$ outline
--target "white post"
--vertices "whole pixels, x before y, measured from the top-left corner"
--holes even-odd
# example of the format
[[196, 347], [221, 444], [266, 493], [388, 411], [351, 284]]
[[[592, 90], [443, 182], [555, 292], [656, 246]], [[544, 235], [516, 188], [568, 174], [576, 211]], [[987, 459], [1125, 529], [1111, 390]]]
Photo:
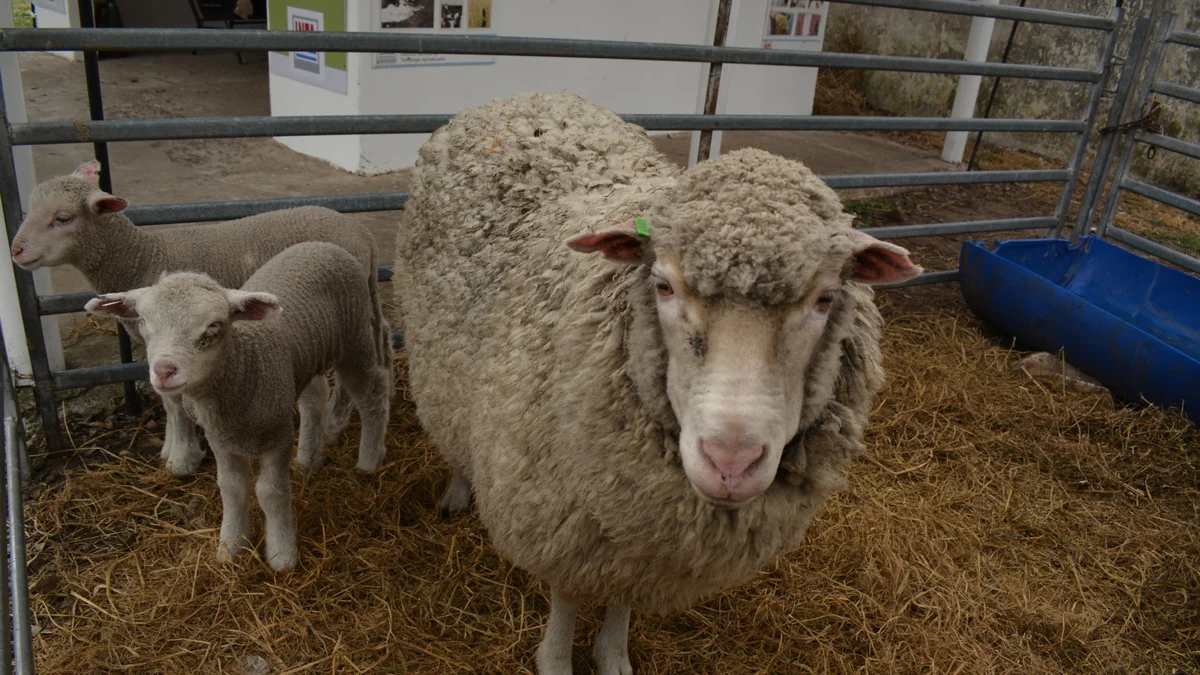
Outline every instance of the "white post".
[[[0, 323], [11, 368], [18, 386], [32, 385], [32, 369], [17, 296], [13, 266], [5, 238], [7, 263], [0, 265]], [[10, 122], [26, 122], [25, 106], [18, 52], [2, 52], [0, 56], [0, 73], [4, 86], [5, 103]], [[28, 204], [29, 196], [35, 184], [31, 146], [15, 146], [13, 150], [19, 191], [23, 204]], [[61, 370], [65, 366], [57, 317], [42, 317], [42, 325], [46, 340], [50, 369]], [[50, 268], [41, 268], [33, 274], [38, 294], [52, 294]], [[12, 0], [0, 0], [0, 27], [12, 27]]]
[[[973, 17], [964, 58], [967, 62], [982, 62], [986, 61], [996, 19], [989, 17]], [[981, 83], [981, 75], [961, 75], [958, 84], [951, 114], [952, 118], [970, 119], [973, 115]], [[944, 162], [959, 163], [963, 160], [969, 132], [963, 131], [947, 132], [942, 155]], [[982, 4], [989, 5], [997, 5], [1000, 0], [976, 0]]]

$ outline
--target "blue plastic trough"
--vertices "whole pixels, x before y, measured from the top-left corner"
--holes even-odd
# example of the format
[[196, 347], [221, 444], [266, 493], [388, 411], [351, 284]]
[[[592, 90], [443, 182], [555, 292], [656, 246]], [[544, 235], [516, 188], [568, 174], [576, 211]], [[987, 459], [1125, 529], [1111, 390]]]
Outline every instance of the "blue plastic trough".
[[1053, 353], [1063, 350], [1068, 361], [1106, 385], [1115, 395], [1130, 401], [1144, 400], [1166, 407], [1181, 407], [1193, 422], [1200, 424], [1200, 280], [1088, 235], [1074, 249], [1063, 239], [1014, 240], [1001, 243], [991, 252], [978, 242], [964, 242], [960, 256], [961, 290], [970, 308], [1031, 349]]

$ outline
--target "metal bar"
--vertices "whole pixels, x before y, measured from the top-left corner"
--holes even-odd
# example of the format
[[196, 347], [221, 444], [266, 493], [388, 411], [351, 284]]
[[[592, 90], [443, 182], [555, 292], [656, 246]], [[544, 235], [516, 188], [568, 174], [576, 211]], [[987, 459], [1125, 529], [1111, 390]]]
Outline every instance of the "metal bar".
[[[42, 323], [37, 310], [37, 295], [31, 273], [10, 262], [13, 268], [24, 330], [30, 358], [35, 394], [47, 449], [51, 451], [63, 450], [64, 445], [61, 425], [58, 418], [56, 401], [51, 382], [51, 375]], [[8, 131], [8, 117], [4, 94], [4, 83], [0, 79], [0, 197], [8, 240], [11, 243], [23, 219], [23, 213], [10, 137]]]
[[1135, 135], [1135, 139], [1140, 142], [1177, 153], [1191, 158], [1200, 160], [1200, 144], [1196, 144], [1160, 134], [1150, 134], [1140, 131]]
[[966, 171], [876, 174], [826, 175], [820, 177], [829, 187], [836, 189], [925, 186], [938, 185], [956, 185], [1031, 182], [1047, 182], [1066, 181], [1071, 177], [1071, 173], [1063, 168], [1056, 170], [1025, 170], [970, 172]]
[[1109, 30], [1114, 24], [1112, 19], [1098, 16], [1041, 9], [1024, 9], [1001, 5], [992, 7], [978, 5], [974, 3], [952, 0], [833, 0], [843, 4], [861, 5], [942, 13], [1009, 19], [1017, 21], [1101, 30]]
[[1121, 182], [1121, 187], [1126, 190], [1164, 204], [1187, 212], [1193, 215], [1200, 216], [1200, 201], [1195, 200], [1138, 180], [1127, 177]]
[[[717, 107], [723, 65], [720, 61], [710, 64], [707, 80], [705, 99], [703, 110], [703, 115], [715, 115]], [[723, 47], [726, 39], [731, 13], [732, 0], [720, 0], [718, 7], [713, 43], [714, 47]], [[703, 130], [700, 134], [697, 157], [698, 162], [708, 159], [711, 151], [712, 130]]]
[[1039, 217], [1008, 219], [998, 219], [905, 226], [891, 226], [859, 229], [860, 231], [876, 238], [888, 240], [928, 236], [970, 234], [1045, 228], [1053, 224], [1053, 217]]
[[[99, 121], [104, 119], [101, 83], [98, 61], [99, 57], [98, 52], [89, 50], [83, 53], [86, 85], [91, 120]], [[112, 193], [112, 171], [106, 142], [97, 140], [93, 142], [94, 154], [101, 167], [99, 178], [99, 186], [101, 190]], [[126, 413], [137, 416], [141, 411], [140, 399], [133, 383], [126, 383], [123, 392]], [[122, 363], [132, 362], [132, 346], [130, 338], [124, 326], [118, 325], [118, 339], [119, 357]], [[80, 23], [82, 28], [95, 28], [94, 4], [93, 0], [78, 0]]]
[[1138, 250], [1160, 258], [1194, 273], [1200, 274], [1200, 260], [1188, 255], [1116, 226], [1111, 226], [1109, 230], [1109, 236], [1114, 240]]
[[1166, 41], [1181, 45], [1200, 48], [1200, 35], [1183, 31], [1172, 32], [1168, 37]]
[[1152, 89], [1154, 92], [1196, 104], [1200, 104], [1200, 89], [1193, 88], [1169, 82], [1161, 81], [1154, 81]]
[[145, 361], [138, 361], [129, 363], [112, 364], [54, 372], [53, 377], [53, 383], [56, 391], [97, 386], [107, 384], [129, 382], [148, 379], [149, 370]]
[[[156, 119], [23, 123], [13, 124], [13, 145], [40, 145], [82, 143], [100, 140], [110, 142], [260, 137], [430, 133], [447, 124], [452, 115], [376, 115], [366, 116], [339, 115], [333, 116], [184, 118]], [[1078, 133], [1085, 127], [1080, 120], [1005, 119], [968, 119], [917, 117], [803, 116], [759, 115], [685, 115], [623, 114], [625, 120], [652, 131], [761, 130], [796, 130], [985, 131]]]
[[1118, 132], [1115, 128], [1119, 125], [1130, 105], [1129, 90], [1137, 73], [1140, 69], [1146, 54], [1145, 48], [1152, 23], [1150, 16], [1138, 20], [1132, 36], [1128, 52], [1106, 121], [1106, 128], [1112, 130], [1106, 133], [1102, 130], [1102, 137], [1092, 165], [1092, 170], [1080, 206], [1072, 232], [1071, 241], [1076, 242], [1087, 229], [1095, 213], [1098, 195], [1107, 175]]
[[[1141, 113], [1145, 111], [1152, 87], [1166, 52], [1164, 41], [1170, 27], [1174, 22], [1175, 14], [1169, 13], [1164, 16], [1158, 17], [1159, 23], [1153, 37], [1153, 45], [1148, 55], [1134, 98], [1134, 113]], [[1136, 149], [1136, 144], [1127, 132], [1122, 135], [1123, 148], [1107, 194], [1101, 215], [1096, 227], [1096, 236], [1102, 239], [1115, 218], [1122, 188], [1122, 182], [1128, 174]]]
[[149, 205], [129, 207], [124, 211], [136, 225], [146, 225], [203, 222], [235, 219], [279, 209], [310, 205], [320, 205], [345, 213], [401, 210], [409, 197], [405, 192], [386, 192], [343, 195], [334, 195], [238, 200], [184, 204]]
[[5, 452], [5, 472], [8, 509], [11, 593], [11, 607], [13, 618], [13, 647], [16, 669], [21, 673], [33, 673], [33, 658], [24, 523], [23, 504], [19, 457], [20, 429], [15, 416], [6, 416], [4, 420]]
[[932, 284], [954, 282], [959, 280], [960, 273], [958, 269], [945, 271], [927, 272], [907, 281], [896, 284], [884, 285], [873, 285], [876, 290], [882, 290]]
[[[12, 568], [8, 553], [8, 517], [0, 518], [0, 535], [4, 542], [4, 579], [0, 586], [0, 632], [4, 645], [4, 656], [0, 660], [0, 675], [8, 675], [12, 672], [13, 642], [13, 635], [11, 631], [10, 618], [16, 616], [10, 609], [10, 593], [9, 582]], [[6, 349], [0, 343], [0, 376], [3, 380], [0, 384], [0, 395], [2, 399], [3, 417], [16, 417], [15, 388], [8, 365]], [[0, 483], [3, 483], [4, 494], [8, 494], [7, 471], [0, 474]], [[2, 435], [6, 449], [8, 436], [5, 429]]]
[[62, 29], [40, 28], [0, 30], [0, 51], [23, 51], [117, 49], [132, 51], [201, 50], [329, 51], [363, 53], [456, 54], [641, 60], [888, 70], [911, 72], [978, 75], [1066, 81], [1095, 82], [1101, 77], [1097, 71], [1081, 68], [966, 62], [960, 60], [817, 52], [808, 52], [681, 44], [546, 38], [357, 32], [254, 31], [217, 31], [198, 29], [127, 28], [119, 29]]
[[1083, 115], [1086, 130], [1079, 134], [1068, 164], [1068, 169], [1073, 177], [1064, 183], [1055, 211], [1055, 217], [1059, 220], [1049, 236], [1059, 237], [1069, 214], [1071, 198], [1082, 167], [1082, 162], [1103, 94], [1111, 69], [1112, 58], [1115, 48], [1123, 11], [1119, 2], [1112, 11], [1114, 24], [1112, 29], [1108, 34], [1097, 64], [1098, 77], [1093, 87]]
[[[989, 119], [1002, 78], [993, 78], [993, 83], [989, 98], [982, 116], [984, 120]], [[1019, 21], [1013, 21], [1004, 51], [1000, 63], [1007, 63], [1014, 40]], [[977, 134], [967, 166], [967, 171], [974, 170], [977, 154], [980, 148], [984, 130], [980, 129]], [[1020, 0], [1019, 7], [1024, 8], [1027, 0]]]

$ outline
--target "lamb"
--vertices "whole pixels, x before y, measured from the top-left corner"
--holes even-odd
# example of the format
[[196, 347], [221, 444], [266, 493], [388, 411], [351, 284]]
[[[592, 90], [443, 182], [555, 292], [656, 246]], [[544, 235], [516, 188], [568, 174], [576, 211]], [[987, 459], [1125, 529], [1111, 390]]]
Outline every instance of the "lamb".
[[[390, 352], [390, 332], [378, 293], [376, 240], [369, 229], [351, 217], [323, 207], [310, 206], [276, 211], [218, 224], [149, 230], [135, 226], [123, 212], [127, 201], [98, 189], [100, 165], [94, 160], [79, 166], [73, 174], [48, 179], [33, 189], [29, 211], [10, 246], [14, 262], [29, 271], [45, 266], [71, 265], [78, 269], [98, 293], [124, 291], [153, 284], [162, 273], [183, 270], [207, 273], [226, 287], [240, 287], [261, 265], [288, 246], [306, 240], [326, 241], [339, 245], [357, 257], [370, 286], [372, 298], [371, 315], [385, 337], [379, 353]], [[204, 456], [194, 424], [171, 396], [162, 400], [167, 414], [165, 442], [161, 453], [171, 474], [181, 476], [196, 472]], [[337, 438], [347, 426], [351, 403], [339, 383], [335, 383], [329, 441]], [[371, 471], [377, 468], [368, 458], [360, 457], [359, 470]], [[135, 323], [121, 321], [133, 339], [140, 340]]]
[[570, 673], [575, 616], [580, 603], [603, 603], [608, 610], [592, 654], [602, 674], [631, 674], [627, 638], [630, 610], [672, 613], [742, 582], [800, 544], [808, 524], [829, 493], [844, 486], [844, 467], [858, 451], [871, 402], [884, 381], [879, 345], [882, 323], [870, 284], [899, 282], [921, 273], [906, 250], [854, 230], [835, 193], [800, 163], [748, 148], [681, 170], [655, 149], [645, 131], [578, 96], [565, 94], [522, 93], [461, 113], [432, 135], [421, 150], [396, 244], [396, 295], [406, 326], [409, 385], [422, 426], [453, 470], [440, 506], [445, 517], [468, 508], [473, 497], [497, 551], [550, 587], [551, 609], [536, 661], [542, 675]]
[[176, 396], [205, 431], [215, 456], [223, 510], [218, 559], [231, 560], [249, 540], [248, 500], [250, 459], [258, 459], [261, 466], [256, 492], [266, 525], [265, 561], [277, 572], [293, 569], [297, 555], [296, 530], [291, 510], [289, 458], [293, 436], [293, 407], [299, 398], [301, 424], [298, 463], [309, 467], [319, 463], [325, 437], [329, 389], [323, 373], [332, 367], [363, 415], [359, 456], [377, 463], [385, 451], [385, 435], [392, 394], [394, 361], [379, 352], [379, 326], [370, 320], [373, 300], [359, 260], [342, 248], [328, 242], [308, 242], [292, 245], [260, 267], [238, 290], [226, 288], [206, 274], [190, 272], [168, 273], [152, 286], [98, 296], [87, 303], [87, 312], [141, 322], [153, 387], [164, 396]]

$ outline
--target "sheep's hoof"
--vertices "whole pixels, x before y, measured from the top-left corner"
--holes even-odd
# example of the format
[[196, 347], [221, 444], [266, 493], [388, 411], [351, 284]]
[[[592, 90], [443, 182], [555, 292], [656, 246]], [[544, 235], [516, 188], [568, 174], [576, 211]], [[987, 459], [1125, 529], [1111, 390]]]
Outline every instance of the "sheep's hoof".
[[289, 573], [294, 570], [297, 560], [297, 552], [293, 550], [288, 553], [280, 553], [273, 556], [268, 560], [268, 564], [275, 573], [279, 574]]
[[600, 675], [633, 675], [633, 669], [627, 653], [604, 653], [598, 652], [593, 656], [597, 667], [597, 673]]
[[471, 505], [471, 491], [468, 482], [455, 476], [451, 482], [439, 504], [439, 515], [444, 520], [450, 519], [469, 509]]
[[203, 450], [198, 449], [181, 452], [178, 451], [170, 453], [166, 458], [166, 468], [171, 475], [177, 477], [181, 477], [197, 473], [204, 458]]
[[239, 546], [221, 540], [218, 545], [216, 555], [217, 563], [224, 564], [228, 564], [234, 561]]

